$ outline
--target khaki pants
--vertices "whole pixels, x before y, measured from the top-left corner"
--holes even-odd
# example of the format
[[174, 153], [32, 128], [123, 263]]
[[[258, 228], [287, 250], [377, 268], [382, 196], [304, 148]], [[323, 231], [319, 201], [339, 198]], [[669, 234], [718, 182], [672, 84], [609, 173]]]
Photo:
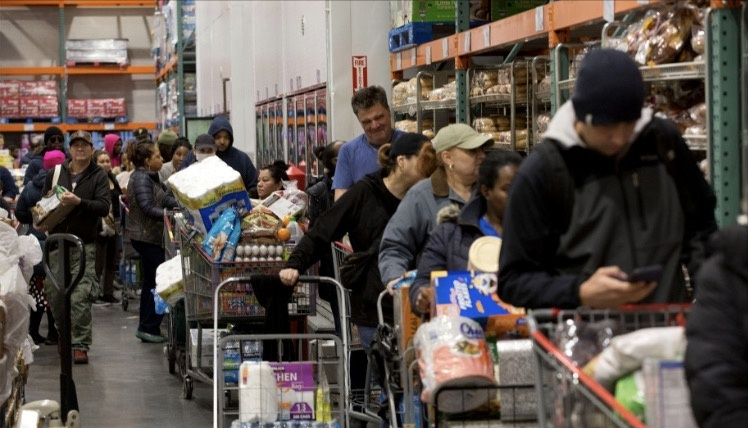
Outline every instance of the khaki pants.
[[[86, 256], [86, 264], [84, 274], [71, 295], [71, 341], [73, 349], [88, 350], [92, 342], [92, 313], [91, 309], [100, 292], [95, 270], [95, 243], [84, 245]], [[54, 316], [59, 333], [62, 335], [61, 327], [64, 317], [64, 292], [56, 287], [48, 275], [44, 281], [45, 291]], [[72, 250], [70, 257], [70, 266], [64, 267], [66, 271], [70, 272], [71, 278], [75, 278], [80, 268], [80, 260], [77, 250]], [[49, 262], [51, 270], [62, 286], [62, 276], [59, 270], [58, 261], [58, 250], [50, 253]]]

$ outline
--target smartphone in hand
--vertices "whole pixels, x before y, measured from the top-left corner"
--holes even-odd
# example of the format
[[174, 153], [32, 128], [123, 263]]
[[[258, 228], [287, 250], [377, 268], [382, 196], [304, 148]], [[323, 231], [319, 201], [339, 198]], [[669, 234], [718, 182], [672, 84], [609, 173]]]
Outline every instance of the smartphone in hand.
[[648, 266], [637, 268], [628, 276], [628, 282], [637, 282], [641, 281], [648, 282], [653, 282], [659, 281], [662, 275], [662, 265], [651, 265], [653, 266]]

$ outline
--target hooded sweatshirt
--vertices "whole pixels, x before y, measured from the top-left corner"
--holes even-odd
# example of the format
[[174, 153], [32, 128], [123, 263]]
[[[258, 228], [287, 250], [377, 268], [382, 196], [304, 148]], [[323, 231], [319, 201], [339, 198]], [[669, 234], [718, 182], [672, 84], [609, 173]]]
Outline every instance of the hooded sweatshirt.
[[113, 152], [116, 142], [121, 140], [121, 137], [115, 134], [107, 134], [104, 139], [105, 150], [109, 154], [112, 168], [119, 167], [121, 164], [120, 160], [119, 155], [115, 156]]
[[[215, 117], [207, 133], [215, 137], [217, 133], [223, 130], [228, 132], [230, 139], [229, 147], [223, 151], [218, 151], [216, 155], [235, 170], [240, 173], [243, 182], [247, 191], [251, 191], [256, 188], [258, 179], [258, 173], [253, 163], [247, 154], [233, 147], [234, 140], [233, 129], [229, 121], [225, 116], [220, 115]], [[190, 151], [181, 164], [179, 169], [180, 171], [197, 161], [193, 151]]]
[[700, 272], [695, 303], [688, 318], [686, 333], [688, 341], [685, 360], [686, 376], [691, 392], [691, 404], [694, 416], [700, 427], [708, 428], [748, 426], [748, 327], [748, 226], [735, 225], [716, 234], [714, 241], [715, 254], [704, 265]]
[[[601, 267], [616, 266], [628, 274], [638, 267], [661, 265], [663, 272], [657, 287], [641, 303], [685, 302], [689, 300], [681, 263], [697, 268], [703, 258], [704, 246], [695, 241], [707, 236], [714, 228], [714, 196], [676, 127], [671, 123], [652, 116], [651, 110], [643, 109], [630, 144], [618, 156], [608, 157], [586, 147], [574, 128], [576, 118], [572, 104], [568, 102], [561, 107], [550, 123], [542, 144], [556, 144], [570, 175], [574, 188], [570, 223], [563, 233], [552, 226], [565, 207], [556, 206], [549, 183], [559, 179], [540, 152], [531, 154], [518, 170], [510, 193], [504, 220], [504, 232], [500, 263], [498, 295], [501, 299], [517, 307], [533, 308], [548, 307], [575, 308], [580, 305], [579, 287]], [[659, 155], [655, 138], [664, 135], [678, 142], [672, 154], [677, 176], [671, 176]], [[697, 212], [686, 219], [675, 180], [688, 186]]]

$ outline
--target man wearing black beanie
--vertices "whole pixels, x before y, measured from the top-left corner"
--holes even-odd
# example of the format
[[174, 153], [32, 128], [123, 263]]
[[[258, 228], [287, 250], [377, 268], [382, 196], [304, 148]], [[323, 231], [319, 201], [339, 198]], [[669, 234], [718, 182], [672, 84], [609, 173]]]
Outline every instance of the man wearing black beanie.
[[581, 63], [572, 99], [559, 108], [552, 120], [542, 142], [520, 167], [511, 188], [505, 217], [503, 243], [500, 259], [498, 295], [501, 299], [517, 307], [533, 308], [548, 307], [573, 308], [584, 306], [595, 308], [616, 308], [629, 303], [689, 302], [691, 298], [682, 269], [685, 264], [692, 279], [705, 257], [707, 237], [717, 228], [714, 216], [715, 197], [676, 126], [667, 120], [654, 117], [650, 108], [644, 108], [645, 83], [636, 64], [622, 51], [598, 49], [590, 52]]
[[65, 139], [63, 132], [57, 126], [51, 126], [45, 129], [43, 146], [40, 151], [33, 156], [25, 172], [23, 183], [25, 185], [35, 177], [37, 173], [43, 169], [43, 159], [45, 152], [53, 150], [58, 150], [66, 153], [64, 149]]

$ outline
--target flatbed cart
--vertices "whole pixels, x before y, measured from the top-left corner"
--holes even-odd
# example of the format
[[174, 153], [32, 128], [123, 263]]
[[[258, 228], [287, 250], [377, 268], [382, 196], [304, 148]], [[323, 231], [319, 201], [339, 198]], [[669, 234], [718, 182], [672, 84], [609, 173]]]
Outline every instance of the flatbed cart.
[[[25, 404], [22, 408], [27, 411], [36, 411], [42, 419], [48, 419], [48, 427], [80, 428], [82, 424], [80, 416], [76, 390], [72, 375], [73, 371], [73, 356], [71, 340], [71, 297], [73, 292], [85, 273], [86, 255], [83, 242], [77, 236], [70, 234], [53, 234], [47, 238], [43, 253], [44, 269], [54, 286], [58, 288], [64, 300], [63, 307], [63, 319], [58, 321], [60, 325], [60, 359], [61, 363], [60, 384], [60, 403], [50, 400], [40, 400]], [[79, 255], [79, 268], [75, 278], [67, 267], [70, 265], [70, 257], [73, 250], [77, 251]], [[53, 272], [49, 265], [51, 251], [56, 248], [57, 252], [59, 271]], [[64, 273], [60, 279], [59, 275], [60, 271]]]
[[602, 427], [623, 427], [646, 428], [645, 424], [620, 404], [616, 400], [607, 390], [585, 373], [551, 341], [552, 333], [558, 325], [572, 319], [593, 322], [605, 320], [615, 320], [629, 332], [643, 328], [671, 326], [684, 326], [691, 305], [643, 305], [625, 307], [619, 310], [534, 310], [528, 316], [534, 352], [536, 383], [536, 390], [538, 397], [538, 419], [540, 427], [574, 427], [579, 426]]
[[[287, 394], [298, 397], [300, 393], [303, 399], [292, 406], [287, 401], [275, 426], [305, 428], [314, 426], [318, 428], [347, 428], [349, 424], [349, 382], [329, 382], [330, 420], [322, 421], [318, 419], [317, 397], [320, 380], [323, 370], [327, 378], [348, 379], [346, 367], [347, 355], [344, 344], [348, 339], [347, 333], [342, 333], [342, 339], [332, 334], [254, 334], [229, 335], [217, 340], [213, 348], [213, 355], [215, 379], [213, 383], [214, 395], [214, 427], [230, 426], [230, 420], [239, 419], [239, 387], [227, 380], [234, 376], [226, 376], [228, 371], [224, 369], [224, 354], [231, 343], [240, 343], [243, 349], [247, 344], [260, 352], [254, 360], [268, 360], [277, 372], [289, 374], [298, 387], [289, 391], [290, 385], [281, 385], [281, 400]], [[244, 277], [232, 277], [221, 282], [215, 289], [213, 301], [215, 314], [219, 314], [222, 309], [218, 306], [225, 288], [253, 281], [255, 274]], [[336, 281], [330, 278], [323, 277], [301, 276], [298, 283], [327, 283], [336, 287], [340, 298], [344, 292], [343, 287]], [[219, 316], [214, 316], [213, 321], [213, 337], [219, 337]], [[262, 352], [269, 347], [274, 349], [274, 359], [269, 361]], [[333, 343], [332, 348], [323, 349], [324, 342]], [[237, 379], [242, 373], [236, 373]], [[297, 390], [303, 384], [302, 391]]]
[[[225, 289], [216, 304], [220, 303], [219, 311], [213, 312], [214, 291], [221, 282], [232, 277], [246, 277], [253, 274], [277, 274], [284, 266], [284, 261], [242, 262], [215, 262], [209, 257], [196, 237], [196, 232], [189, 228], [183, 218], [175, 217], [176, 230], [180, 240], [185, 294], [184, 304], [185, 310], [185, 326], [188, 339], [185, 344], [185, 349], [178, 361], [179, 373], [183, 380], [182, 398], [192, 399], [193, 379], [212, 384], [214, 371], [209, 351], [204, 351], [204, 343], [217, 342], [214, 337], [204, 340], [204, 330], [209, 332], [214, 320], [218, 321], [222, 328], [232, 324], [252, 327], [257, 331], [265, 319], [265, 309], [259, 302], [250, 283], [235, 284]], [[288, 303], [289, 317], [296, 323], [305, 323], [306, 317], [316, 313], [316, 283], [305, 283], [296, 288]]]

